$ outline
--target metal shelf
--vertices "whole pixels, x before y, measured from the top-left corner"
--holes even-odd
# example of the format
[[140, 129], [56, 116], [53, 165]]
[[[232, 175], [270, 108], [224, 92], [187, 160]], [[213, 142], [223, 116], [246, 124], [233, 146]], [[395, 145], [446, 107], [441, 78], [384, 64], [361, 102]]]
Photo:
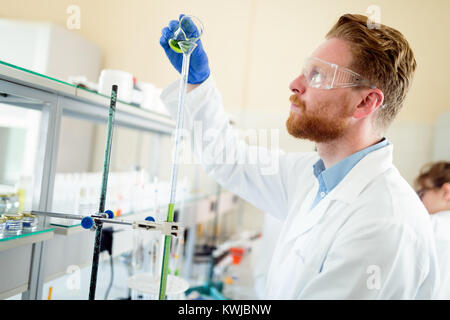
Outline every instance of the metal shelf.
[[55, 230], [55, 234], [64, 235], [71, 235], [79, 233], [84, 231], [85, 229], [82, 228], [80, 224], [69, 226], [60, 225], [54, 224], [50, 224]]
[[25, 69], [3, 61], [0, 61], [0, 78], [17, 83], [21, 84], [25, 84], [31, 87], [43, 90], [44, 91], [52, 93], [58, 93], [71, 95], [75, 95], [76, 90], [76, 86], [70, 84], [66, 82], [53, 78]]
[[[59, 80], [28, 70], [0, 61], [0, 79], [23, 86], [24, 92], [28, 88], [38, 89], [58, 96], [63, 115], [99, 122], [106, 122], [107, 118], [110, 99], [106, 96], [93, 91], [78, 87], [63, 81]], [[141, 108], [131, 104], [119, 100], [117, 104], [115, 125], [128, 127], [143, 131], [147, 131], [156, 132], [162, 134], [171, 134], [175, 126], [174, 122], [170, 116]], [[26, 94], [8, 96], [12, 93], [5, 91], [0, 84], [0, 93], [7, 94], [5, 98], [0, 96], [0, 102], [23, 107], [35, 109], [42, 105], [42, 101], [31, 100]]]
[[23, 233], [20, 235], [5, 237], [0, 239], [0, 251], [11, 249], [17, 247], [35, 243], [47, 240], [53, 238], [53, 234], [54, 228], [48, 228], [42, 229], [42, 228], [33, 232], [27, 233]]

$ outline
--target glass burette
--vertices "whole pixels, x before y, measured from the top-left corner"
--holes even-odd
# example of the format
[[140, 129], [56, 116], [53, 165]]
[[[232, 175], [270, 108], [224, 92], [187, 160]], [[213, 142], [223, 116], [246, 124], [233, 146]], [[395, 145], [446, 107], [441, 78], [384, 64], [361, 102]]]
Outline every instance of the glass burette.
[[[173, 37], [169, 41], [169, 45], [173, 51], [183, 54], [181, 80], [179, 90], [179, 95], [175, 135], [175, 145], [174, 149], [171, 176], [170, 198], [168, 207], [167, 222], [173, 222], [174, 214], [174, 209], [176, 198], [176, 189], [177, 187], [179, 148], [181, 137], [181, 132], [183, 125], [183, 114], [189, 71], [189, 65], [191, 54], [197, 46], [197, 42], [201, 36], [203, 31], [203, 26], [200, 20], [193, 16], [186, 15], [180, 19], [178, 28], [174, 33]], [[166, 235], [164, 241], [164, 247], [160, 283], [159, 300], [165, 300], [168, 274], [168, 265], [170, 257], [171, 237]]]

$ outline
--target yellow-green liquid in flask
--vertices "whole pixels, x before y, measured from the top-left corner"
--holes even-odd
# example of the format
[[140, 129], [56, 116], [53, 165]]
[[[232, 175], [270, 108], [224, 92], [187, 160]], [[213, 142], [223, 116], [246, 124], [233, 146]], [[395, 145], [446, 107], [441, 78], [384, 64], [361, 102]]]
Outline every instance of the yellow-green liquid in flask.
[[196, 41], [194, 40], [180, 40], [170, 39], [169, 41], [169, 45], [172, 50], [178, 53], [188, 52], [192, 52], [193, 49], [192, 48], [196, 46]]
[[182, 51], [178, 43], [179, 41], [174, 39], [170, 39], [169, 41], [169, 45], [172, 50], [178, 53], [182, 53]]

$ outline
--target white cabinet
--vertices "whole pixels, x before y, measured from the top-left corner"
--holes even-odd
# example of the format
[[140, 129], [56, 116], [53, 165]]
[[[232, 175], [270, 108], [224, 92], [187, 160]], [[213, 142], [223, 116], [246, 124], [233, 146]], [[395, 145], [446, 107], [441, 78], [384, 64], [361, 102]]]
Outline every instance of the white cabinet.
[[83, 38], [75, 32], [47, 22], [34, 22], [6, 19], [0, 19], [0, 60], [20, 67], [64, 81], [68, 81], [69, 76], [84, 76], [90, 81], [97, 83], [102, 61], [101, 49], [94, 44]]

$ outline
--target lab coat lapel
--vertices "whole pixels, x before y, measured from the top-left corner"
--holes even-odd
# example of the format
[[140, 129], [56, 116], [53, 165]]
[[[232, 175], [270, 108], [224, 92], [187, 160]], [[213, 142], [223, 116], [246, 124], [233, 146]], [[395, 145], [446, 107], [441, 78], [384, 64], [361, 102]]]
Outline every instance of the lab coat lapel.
[[339, 200], [350, 204], [354, 202], [365, 187], [374, 179], [389, 169], [393, 167], [392, 161], [393, 151], [393, 146], [391, 143], [390, 145], [374, 151], [367, 155], [357, 163], [337, 186], [326, 196], [331, 200]]
[[317, 187], [311, 189], [305, 199], [302, 203], [299, 211], [292, 220], [293, 222], [289, 229], [286, 240], [288, 242], [294, 240], [312, 229], [328, 212], [333, 201], [340, 200], [350, 204], [354, 201], [362, 190], [376, 177], [384, 172], [392, 166], [392, 158], [393, 146], [389, 145], [370, 153], [358, 162], [335, 188], [311, 210], [309, 210], [317, 193]]
[[286, 239], [288, 242], [294, 240], [298, 237], [306, 233], [314, 227], [319, 221], [327, 210], [330, 203], [326, 197], [319, 202], [311, 211], [310, 209], [311, 207], [317, 192], [317, 188], [312, 188], [305, 199], [302, 203], [300, 207], [300, 211], [296, 213], [295, 217], [291, 220], [293, 221], [291, 225]]

